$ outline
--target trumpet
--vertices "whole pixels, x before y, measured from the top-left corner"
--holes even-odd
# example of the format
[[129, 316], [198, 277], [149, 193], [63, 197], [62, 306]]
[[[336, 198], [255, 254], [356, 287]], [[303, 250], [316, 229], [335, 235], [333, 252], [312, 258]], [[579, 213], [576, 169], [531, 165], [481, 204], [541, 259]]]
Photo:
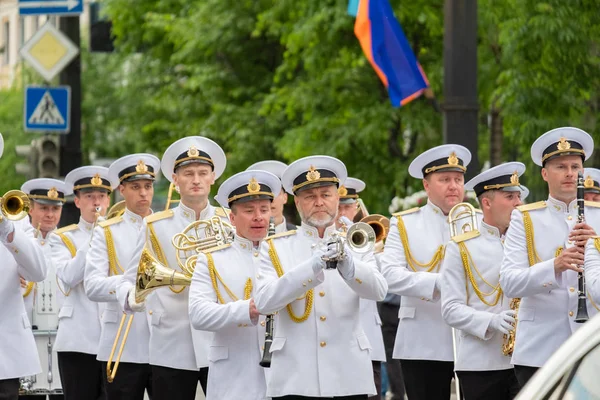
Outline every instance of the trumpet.
[[340, 231], [334, 232], [326, 243], [327, 248], [333, 246], [337, 252], [334, 256], [330, 257], [323, 256], [322, 260], [326, 261], [326, 269], [333, 269], [337, 268], [337, 262], [341, 260], [345, 257], [345, 245], [347, 244], [351, 250], [359, 254], [363, 254], [373, 250], [375, 243], [375, 232], [371, 226], [362, 222], [360, 222], [350, 225], [346, 232]]
[[31, 202], [27, 194], [19, 190], [10, 190], [3, 195], [0, 199], [0, 221], [4, 218], [13, 221], [21, 220], [27, 216], [31, 206]]

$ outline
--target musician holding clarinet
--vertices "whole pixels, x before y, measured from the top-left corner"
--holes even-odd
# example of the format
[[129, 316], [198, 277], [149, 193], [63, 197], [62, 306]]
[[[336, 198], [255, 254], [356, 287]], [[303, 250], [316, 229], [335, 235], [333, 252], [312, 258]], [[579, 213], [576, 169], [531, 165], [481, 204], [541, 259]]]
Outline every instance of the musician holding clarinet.
[[226, 180], [220, 187], [216, 199], [223, 207], [231, 208], [230, 220], [237, 230], [233, 243], [215, 247], [198, 255], [189, 295], [189, 315], [192, 326], [196, 329], [215, 332], [209, 351], [209, 369], [206, 400], [222, 400], [237, 399], [260, 400], [266, 399], [265, 369], [260, 366], [265, 335], [265, 320], [259, 314], [253, 299], [255, 287], [254, 280], [258, 273], [259, 255], [259, 244], [266, 236], [271, 214], [271, 203], [281, 190], [281, 183], [278, 177], [266, 171], [252, 170], [239, 173]]
[[539, 137], [531, 147], [532, 161], [541, 167], [542, 178], [548, 183], [549, 195], [548, 200], [521, 206], [513, 211], [509, 228], [506, 235], [504, 257], [500, 272], [500, 283], [505, 295], [511, 298], [522, 298], [518, 312], [516, 335], [512, 360], [519, 383], [522, 387], [572, 333], [585, 321], [585, 308], [590, 317], [597, 311], [590, 303], [585, 302], [585, 287], [583, 281], [584, 247], [588, 239], [593, 236], [600, 223], [600, 209], [591, 202], [582, 208], [584, 191], [580, 190], [582, 199], [577, 199], [577, 188], [578, 174], [583, 171], [583, 162], [591, 156], [594, 146], [592, 137], [581, 129], [566, 127], [552, 130]]

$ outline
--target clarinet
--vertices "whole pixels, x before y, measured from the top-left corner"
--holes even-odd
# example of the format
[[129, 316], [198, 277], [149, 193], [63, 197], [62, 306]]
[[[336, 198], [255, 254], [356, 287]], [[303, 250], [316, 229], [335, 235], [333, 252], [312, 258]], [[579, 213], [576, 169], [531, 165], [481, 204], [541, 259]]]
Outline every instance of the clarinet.
[[[272, 344], [273, 340], [274, 332], [274, 314], [270, 314], [266, 316], [266, 324], [265, 339], [263, 355], [259, 365], [265, 368], [270, 368], [271, 362], [271, 357], [270, 348]], [[271, 236], [275, 234], [275, 226], [274, 217], [270, 217], [269, 224], [268, 232], [267, 236]]]
[[[589, 318], [587, 308], [587, 296], [584, 272], [578, 272], [578, 303], [576, 316], [574, 321], [577, 323], [585, 323]], [[583, 172], [578, 172], [577, 191], [578, 219], [578, 223], [581, 223], [585, 221], [584, 210], [584, 183]], [[579, 265], [580, 268], [583, 268], [583, 265]]]

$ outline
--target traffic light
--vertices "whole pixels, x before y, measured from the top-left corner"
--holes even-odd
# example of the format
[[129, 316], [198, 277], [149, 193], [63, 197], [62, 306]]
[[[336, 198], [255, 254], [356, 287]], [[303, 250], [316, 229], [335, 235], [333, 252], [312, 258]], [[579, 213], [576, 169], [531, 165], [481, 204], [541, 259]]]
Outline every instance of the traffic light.
[[54, 136], [46, 136], [36, 140], [36, 147], [38, 150], [37, 166], [38, 172], [38, 177], [43, 178], [58, 178], [59, 176], [60, 156], [59, 158], [60, 150], [60, 141], [58, 137]]
[[16, 155], [25, 159], [24, 162], [16, 163], [15, 166], [16, 173], [23, 175], [30, 179], [36, 178], [38, 173], [37, 168], [38, 149], [35, 145], [35, 140], [30, 143], [32, 144], [22, 145], [17, 145], [15, 148]]

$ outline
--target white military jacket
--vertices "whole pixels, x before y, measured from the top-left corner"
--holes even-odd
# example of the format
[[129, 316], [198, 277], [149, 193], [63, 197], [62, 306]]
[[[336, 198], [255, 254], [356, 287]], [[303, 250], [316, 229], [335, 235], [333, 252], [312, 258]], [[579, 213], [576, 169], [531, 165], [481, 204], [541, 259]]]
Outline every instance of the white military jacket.
[[[393, 359], [408, 359], [450, 361], [454, 361], [451, 329], [442, 318], [439, 294], [435, 289], [435, 283], [443, 261], [444, 247], [450, 238], [448, 219], [439, 208], [429, 201], [425, 206], [394, 214], [390, 221], [390, 228], [381, 260], [382, 272], [388, 282], [389, 292], [403, 297], [399, 311], [399, 324], [394, 347]], [[407, 260], [407, 251], [402, 242], [398, 226], [399, 218], [404, 225], [410, 253], [415, 260]], [[416, 263], [428, 263], [433, 259], [435, 254], [440, 263], [428, 273], [427, 268], [419, 267]], [[415, 264], [416, 273], [410, 266], [409, 262]]]
[[42, 371], [36, 345], [22, 296], [19, 275], [28, 281], [39, 282], [45, 278], [48, 267], [41, 248], [35, 244], [33, 237], [33, 229], [29, 226], [15, 221], [14, 226], [13, 242], [0, 244], [0, 256], [2, 260], [2, 279], [0, 279], [0, 300], [3, 304], [0, 308], [0, 380], [11, 379], [38, 374]]
[[[548, 200], [518, 207], [512, 214], [509, 228], [506, 235], [504, 256], [501, 268], [500, 282], [506, 296], [522, 299], [519, 308], [515, 344], [512, 360], [512, 364], [536, 367], [541, 367], [554, 352], [581, 325], [574, 322], [577, 309], [577, 272], [570, 270], [557, 275], [554, 270], [554, 259], [558, 249], [573, 246], [568, 241], [568, 235], [577, 221], [577, 205], [575, 200], [568, 205], [549, 196]], [[600, 228], [600, 208], [585, 206], [586, 222], [598, 232]], [[528, 250], [524, 220], [524, 214], [529, 216], [531, 220], [534, 248]], [[597, 311], [588, 301], [588, 313], [592, 317]], [[534, 251], [531, 267], [528, 254]]]
[[[146, 312], [151, 318], [149, 364], [177, 369], [194, 370], [208, 366], [208, 351], [213, 333], [192, 329], [189, 319], [188, 305], [189, 287], [158, 288], [146, 298]], [[228, 218], [222, 208], [216, 208], [209, 204], [196, 219], [195, 211], [180, 202], [178, 206], [172, 209], [152, 214], [144, 219], [144, 226], [133, 253], [137, 256], [132, 258], [123, 277], [119, 282], [117, 288], [117, 295], [119, 302], [126, 311], [130, 312], [127, 298], [129, 289], [134, 285], [141, 253], [146, 246], [160, 262], [166, 261], [167, 267], [181, 272], [176, 259], [176, 252], [171, 240], [177, 233], [181, 233], [188, 225], [197, 220], [204, 220], [217, 215], [224, 219]], [[160, 249], [153, 249], [150, 232], [153, 232]], [[163, 253], [164, 257], [160, 256], [157, 252]]]
[[[360, 301], [360, 313], [361, 323], [372, 348], [370, 352], [371, 360], [385, 362], [386, 360], [386, 355], [381, 326], [383, 325], [378, 311], [377, 302], [372, 300], [361, 298]], [[375, 254], [376, 261], [381, 253]], [[377, 262], [378, 271], [380, 271], [379, 262]]]
[[85, 270], [86, 256], [90, 246], [89, 242], [92, 231], [93, 225], [80, 218], [79, 223], [55, 230], [50, 236], [53, 262], [56, 268], [57, 280], [60, 284], [60, 288], [67, 296], [59, 312], [59, 327], [54, 348], [58, 352], [77, 352], [89, 354], [97, 354], [101, 328], [100, 323], [100, 305], [88, 299], [83, 286], [83, 282]]
[[[91, 248], [87, 255], [84, 285], [86, 293], [89, 299], [96, 302], [105, 302], [105, 307], [100, 319], [102, 327], [97, 358], [101, 361], [108, 361], [123, 311], [117, 300], [116, 289], [124, 269], [129, 265], [131, 260], [135, 256], [134, 251], [138, 238], [142, 233], [142, 217], [126, 209], [123, 215], [99, 223], [95, 231]], [[149, 363], [149, 341], [150, 335], [148, 318], [143, 313], [134, 317], [126, 344], [120, 362], [125, 362], [145, 364]]]
[[[335, 269], [322, 271], [315, 275], [311, 263], [312, 245], [325, 242], [334, 230], [333, 226], [326, 229], [324, 239], [319, 238], [317, 229], [303, 223], [298, 231], [291, 231], [277, 235], [261, 244], [260, 267], [256, 280], [257, 288], [255, 302], [262, 315], [279, 311], [275, 319], [275, 336], [271, 347], [272, 361], [268, 385], [267, 396], [272, 397], [291, 395], [322, 397], [345, 396], [361, 394], [374, 395], [375, 391], [370, 353], [371, 345], [361, 325], [359, 311], [361, 297], [377, 301], [383, 300], [387, 291], [386, 281], [379, 272], [372, 252], [359, 256], [351, 253], [355, 267], [354, 277], [346, 280]], [[304, 315], [306, 307], [309, 313], [301, 322], [295, 322], [296, 318]], [[276, 268], [281, 268], [282, 276], [278, 279]], [[273, 261], [270, 255], [270, 242], [273, 247]], [[290, 309], [296, 316], [291, 318]]]
[[[584, 266], [585, 270], [586, 288], [588, 295], [597, 307], [600, 302], [600, 236], [597, 237], [590, 239], [586, 245], [585, 256], [585, 262]], [[600, 232], [596, 231], [598, 235]]]
[[499, 272], [504, 249], [499, 229], [480, 221], [479, 228], [479, 236], [458, 243], [451, 241], [447, 244], [443, 267], [441, 293], [443, 319], [455, 329], [460, 338], [457, 342], [457, 358], [455, 362], [455, 371], [485, 371], [511, 369], [510, 358], [502, 354], [503, 334], [491, 329], [490, 324], [493, 316], [509, 308], [510, 299], [502, 296], [497, 297], [497, 292], [483, 298], [492, 305], [498, 299], [497, 304], [490, 306], [481, 301], [467, 277], [467, 272], [461, 259], [461, 244], [466, 249], [465, 254], [470, 255], [468, 267], [480, 290], [485, 293], [492, 293], [494, 287], [499, 286]]
[[[233, 244], [215, 248], [206, 255], [199, 254], [190, 289], [189, 304], [190, 321], [194, 329], [215, 332], [208, 354], [209, 366], [208, 384], [206, 396], [206, 400], [224, 400], [235, 399], [258, 400], [266, 399], [265, 369], [259, 365], [262, 355], [262, 347], [265, 335], [264, 317], [259, 321], [250, 321], [249, 306], [254, 279], [258, 272], [259, 252], [249, 240], [236, 235]], [[235, 295], [234, 299], [230, 298], [225, 286]], [[215, 275], [210, 272], [214, 267]]]

